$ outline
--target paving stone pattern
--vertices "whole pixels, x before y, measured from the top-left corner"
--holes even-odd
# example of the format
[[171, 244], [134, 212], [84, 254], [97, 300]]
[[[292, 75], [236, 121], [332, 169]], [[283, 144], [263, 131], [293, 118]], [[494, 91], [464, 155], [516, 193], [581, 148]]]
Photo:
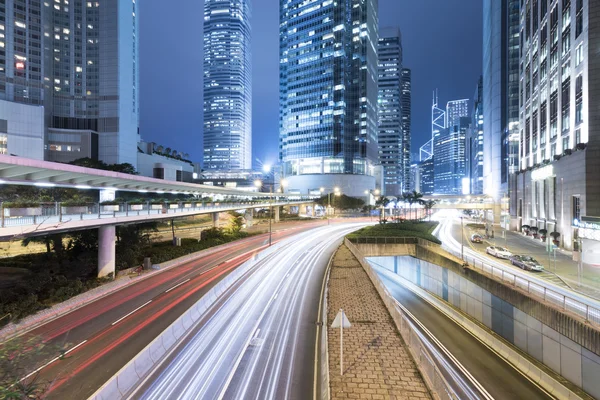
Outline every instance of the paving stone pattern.
[[[328, 299], [328, 343], [331, 399], [431, 399], [430, 394], [392, 319], [367, 274], [345, 245], [341, 246], [334, 258], [329, 282]], [[340, 377], [340, 335], [339, 328], [331, 328], [332, 322], [341, 307], [353, 326], [344, 330], [344, 375]]]

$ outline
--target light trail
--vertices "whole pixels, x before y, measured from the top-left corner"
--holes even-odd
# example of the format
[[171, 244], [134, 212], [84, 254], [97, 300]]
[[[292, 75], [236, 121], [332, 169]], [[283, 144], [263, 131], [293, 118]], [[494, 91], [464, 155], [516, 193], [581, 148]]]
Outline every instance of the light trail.
[[[318, 305], [323, 273], [330, 255], [343, 236], [366, 224], [338, 224], [319, 228], [308, 233], [301, 233], [283, 242], [278, 250], [259, 262], [240, 282], [235, 288], [225, 293], [221, 302], [217, 301], [212, 309], [207, 310], [208, 317], [166, 362], [151, 374], [147, 380], [131, 397], [147, 399], [164, 399], [249, 398], [272, 399], [302, 398], [313, 382], [313, 355], [316, 309], [305, 304], [312, 299]], [[305, 374], [309, 385], [304, 385], [298, 378], [298, 374]]]
[[[524, 290], [528, 290], [540, 298], [543, 298], [559, 307], [566, 307], [567, 310], [594, 321], [600, 321], [600, 302], [586, 296], [559, 286], [550, 281], [541, 278], [510, 265], [505, 264], [499, 260], [480, 253], [465, 244], [464, 249], [465, 256], [515, 276], [515, 282], [517, 286]], [[451, 252], [460, 256], [461, 248], [461, 244], [456, 240], [452, 234], [452, 229], [454, 221], [454, 217], [448, 217], [440, 221], [440, 228], [437, 234], [438, 238], [443, 241], [443, 246]], [[484, 270], [489, 273], [493, 273], [492, 268], [487, 268], [490, 270]], [[497, 277], [502, 279], [502, 275]], [[590, 306], [590, 310], [585, 306]], [[527, 284], [528, 280], [531, 284]]]

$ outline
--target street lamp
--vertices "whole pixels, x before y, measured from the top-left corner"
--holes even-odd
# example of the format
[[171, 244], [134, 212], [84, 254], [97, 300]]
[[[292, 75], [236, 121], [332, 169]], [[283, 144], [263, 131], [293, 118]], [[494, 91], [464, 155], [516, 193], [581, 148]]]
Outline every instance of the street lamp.
[[[328, 205], [326, 211], [328, 225], [330, 224], [329, 217], [329, 211], [331, 207], [331, 192], [327, 194], [328, 198]], [[337, 196], [341, 196], [341, 192], [339, 187], [335, 187], [333, 188], [334, 192], [334, 195]], [[325, 190], [324, 186], [323, 188], [322, 186], [319, 190], [321, 194], [323, 194]]]
[[[269, 246], [273, 245], [272, 244], [272, 225], [273, 203], [273, 196], [274, 176], [272, 182], [270, 182], [269, 189], [270, 196], [269, 197], [269, 204], [270, 202], [269, 211]], [[259, 189], [263, 186], [263, 182], [258, 179], [254, 181], [254, 185]], [[270, 171], [270, 166], [264, 166], [262, 171]]]

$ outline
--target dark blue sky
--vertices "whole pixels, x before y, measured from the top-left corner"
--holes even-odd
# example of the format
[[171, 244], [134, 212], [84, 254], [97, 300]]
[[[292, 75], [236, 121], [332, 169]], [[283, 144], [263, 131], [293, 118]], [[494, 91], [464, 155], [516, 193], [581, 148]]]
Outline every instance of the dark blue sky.
[[[140, 122], [142, 139], [189, 153], [193, 161], [200, 161], [202, 154], [202, 36], [203, 2], [196, 0], [177, 0], [177, 7], [165, 6], [165, 1], [145, 0], [140, 7]], [[481, 71], [482, 45], [482, 0], [380, 0], [380, 26], [399, 26], [403, 33], [404, 65], [412, 69], [412, 120], [413, 154], [430, 136], [430, 116], [432, 92], [437, 87], [441, 104], [453, 99], [472, 98]], [[278, 152], [278, 0], [253, 0], [253, 45], [253, 156], [267, 163], [277, 161]]]

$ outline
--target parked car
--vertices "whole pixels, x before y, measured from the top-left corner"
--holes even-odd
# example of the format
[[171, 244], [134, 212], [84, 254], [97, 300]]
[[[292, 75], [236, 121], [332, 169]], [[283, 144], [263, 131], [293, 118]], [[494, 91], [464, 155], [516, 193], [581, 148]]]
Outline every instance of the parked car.
[[487, 253], [498, 258], [508, 259], [513, 255], [508, 250], [502, 247], [498, 246], [489, 246], [485, 249]]
[[472, 243], [483, 243], [483, 237], [479, 234], [476, 233], [471, 235], [470, 239]]
[[543, 271], [544, 267], [534, 258], [530, 256], [520, 255], [514, 255], [510, 257], [510, 259], [512, 264], [521, 268], [525, 270], [534, 271]]

